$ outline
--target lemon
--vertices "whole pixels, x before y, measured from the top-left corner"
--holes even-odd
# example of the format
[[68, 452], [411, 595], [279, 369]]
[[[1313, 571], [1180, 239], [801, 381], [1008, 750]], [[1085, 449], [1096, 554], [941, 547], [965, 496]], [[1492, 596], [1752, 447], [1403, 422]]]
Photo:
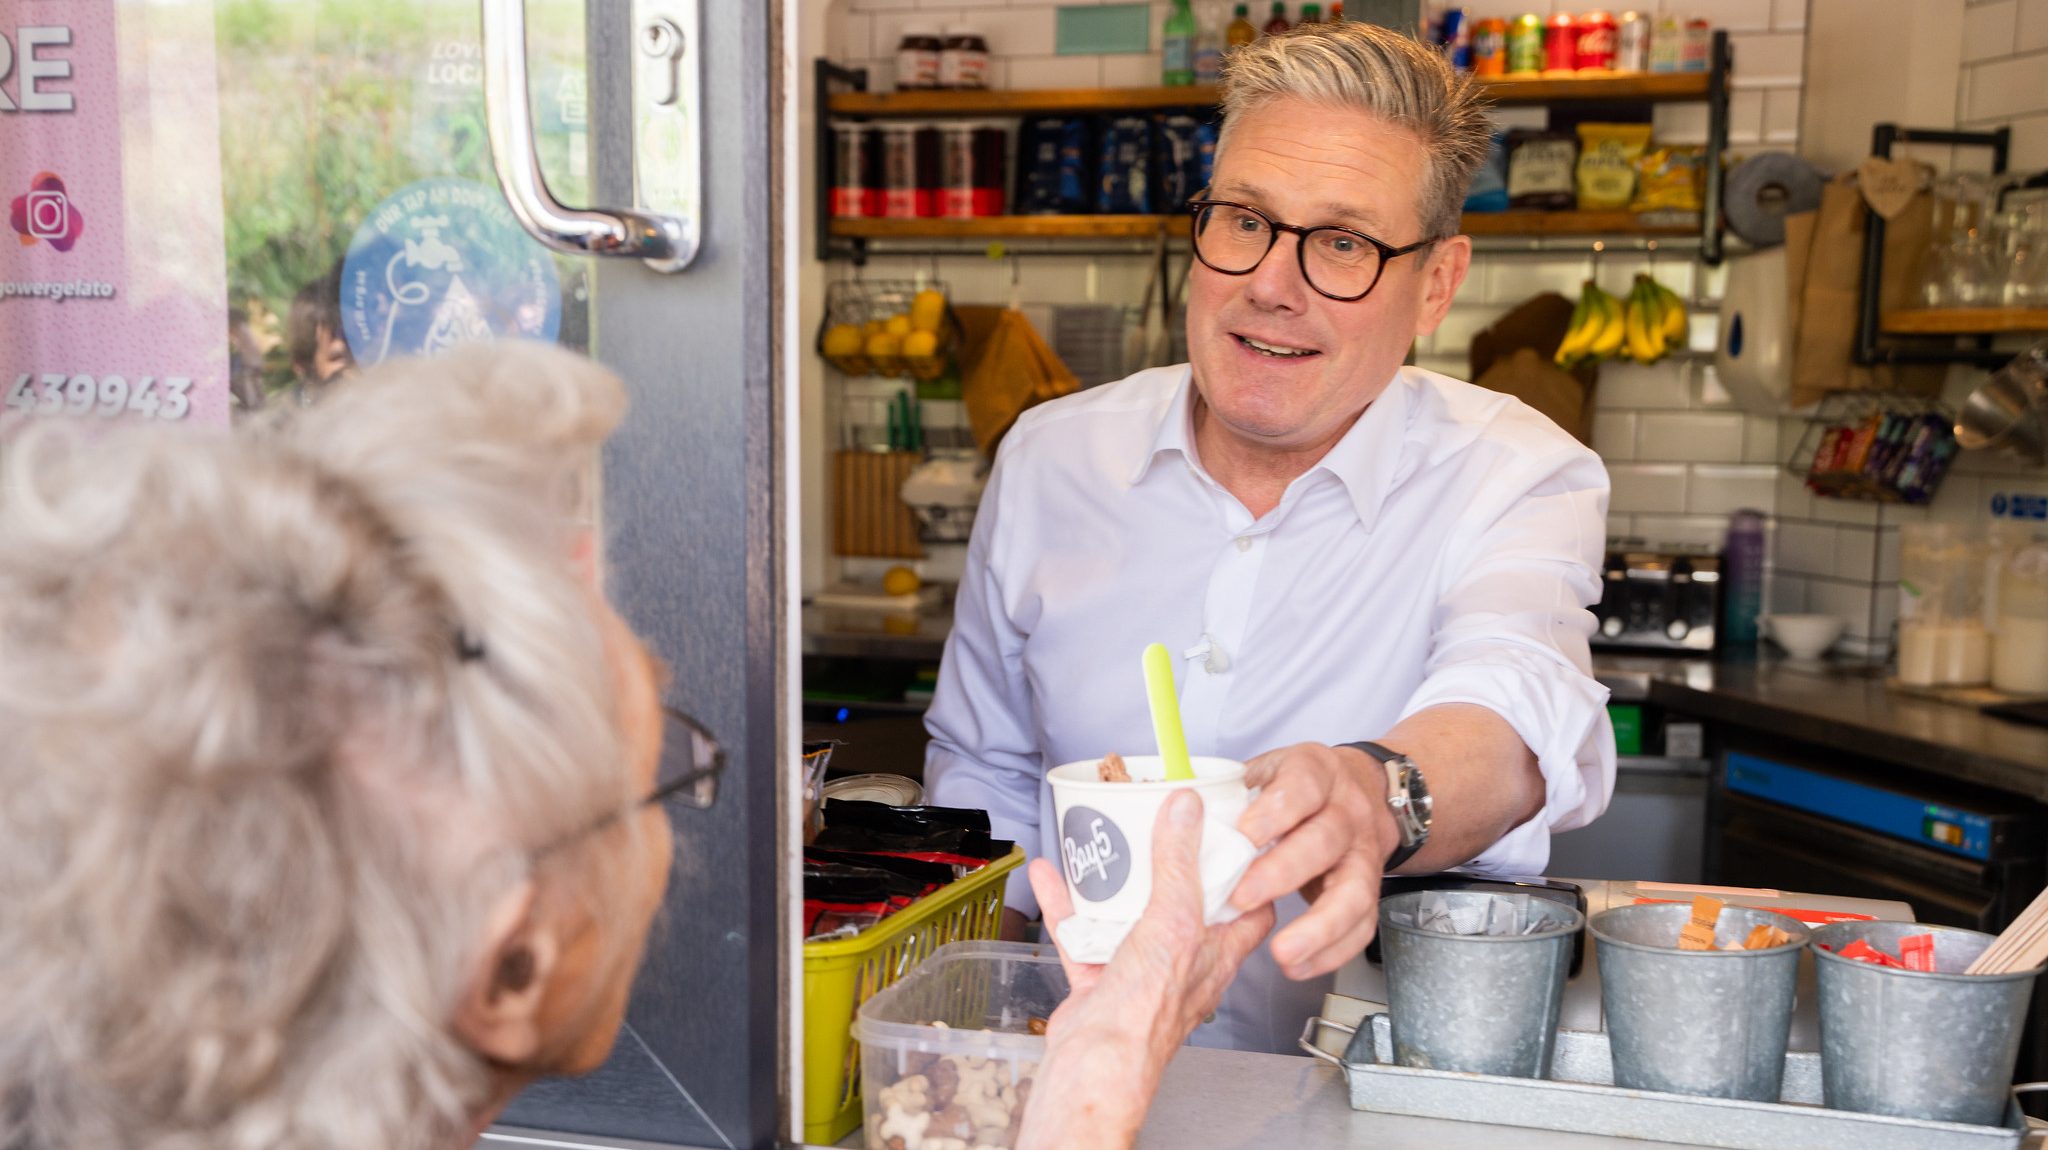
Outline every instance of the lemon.
[[885, 330], [890, 334], [900, 338], [911, 333], [912, 325], [909, 317], [901, 314], [891, 317], [886, 321]]
[[929, 288], [917, 293], [912, 302], [909, 318], [911, 326], [917, 330], [927, 332], [937, 332], [942, 325], [947, 301], [941, 292]]
[[862, 329], [863, 335], [873, 335], [886, 330], [884, 321], [877, 319], [871, 319], [864, 322]]
[[856, 356], [861, 353], [864, 341], [863, 333], [857, 326], [850, 324], [839, 324], [827, 329], [822, 342], [823, 355], [833, 358], [842, 358]]
[[934, 332], [923, 330], [916, 330], [903, 337], [902, 346], [902, 355], [914, 359], [927, 359], [937, 354], [938, 340]]
[[896, 335], [885, 331], [873, 333], [866, 338], [865, 351], [870, 358], [894, 358], [900, 354], [901, 346], [900, 338]]
[[891, 595], [907, 595], [916, 593], [921, 585], [921, 580], [914, 570], [907, 566], [898, 565], [891, 568], [882, 576], [882, 587], [885, 593]]

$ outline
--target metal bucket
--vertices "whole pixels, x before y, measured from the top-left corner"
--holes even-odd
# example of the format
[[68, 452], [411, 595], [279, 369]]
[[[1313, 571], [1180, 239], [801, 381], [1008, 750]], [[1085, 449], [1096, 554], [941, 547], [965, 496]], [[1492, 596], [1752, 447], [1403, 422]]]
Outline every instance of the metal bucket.
[[1545, 1078], [1549, 1074], [1563, 992], [1576, 936], [1585, 921], [1574, 908], [1542, 899], [1529, 898], [1529, 913], [1545, 925], [1534, 933], [1510, 936], [1454, 935], [1393, 922], [1392, 913], [1415, 914], [1425, 896], [1440, 897], [1454, 909], [1484, 906], [1500, 896], [1474, 891], [1414, 891], [1381, 902], [1379, 924], [1395, 1063], [1402, 1066], [1514, 1077]]
[[[2011, 974], [1972, 976], [1959, 973], [1994, 942], [1993, 936], [1973, 931], [1894, 922], [1844, 922], [1821, 927], [1814, 934], [1819, 997], [1824, 1103], [1832, 1108], [1916, 1119], [1995, 1125], [2003, 1120], [2033, 984], [2045, 967]], [[1901, 939], [1922, 933], [1935, 936], [1935, 972], [1888, 968], [1833, 954], [1857, 939], [1897, 956]]]
[[1589, 927], [1595, 939], [1606, 1027], [1611, 1041], [1615, 1085], [1628, 1088], [1769, 1102], [1780, 1099], [1800, 951], [1809, 938], [1806, 927], [1782, 914], [1750, 908], [1725, 906], [1717, 922], [1716, 946], [1738, 946], [1756, 925], [1769, 924], [1787, 932], [1792, 941], [1771, 949], [1694, 951], [1676, 949], [1677, 937], [1692, 913], [1688, 904], [1649, 904], [1614, 908], [1592, 917]]

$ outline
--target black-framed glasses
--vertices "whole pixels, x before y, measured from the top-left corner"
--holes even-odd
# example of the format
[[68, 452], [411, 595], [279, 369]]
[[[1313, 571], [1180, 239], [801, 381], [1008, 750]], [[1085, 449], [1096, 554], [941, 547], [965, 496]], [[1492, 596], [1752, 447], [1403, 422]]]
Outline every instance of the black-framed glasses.
[[674, 799], [699, 811], [711, 808], [716, 802], [719, 780], [727, 763], [726, 754], [715, 738], [702, 724], [676, 707], [662, 705], [664, 726], [661, 756], [653, 789], [626, 809], [615, 810], [540, 849], [536, 854], [542, 856], [614, 823], [627, 815]]
[[1367, 296], [1376, 286], [1390, 260], [1424, 249], [1437, 241], [1432, 237], [1398, 248], [1356, 230], [1336, 225], [1305, 227], [1280, 223], [1254, 207], [1222, 200], [1196, 199], [1187, 204], [1193, 216], [1192, 235], [1194, 254], [1207, 268], [1228, 275], [1248, 275], [1260, 264], [1284, 232], [1298, 236], [1297, 259], [1304, 280], [1321, 295], [1340, 302], [1354, 302]]

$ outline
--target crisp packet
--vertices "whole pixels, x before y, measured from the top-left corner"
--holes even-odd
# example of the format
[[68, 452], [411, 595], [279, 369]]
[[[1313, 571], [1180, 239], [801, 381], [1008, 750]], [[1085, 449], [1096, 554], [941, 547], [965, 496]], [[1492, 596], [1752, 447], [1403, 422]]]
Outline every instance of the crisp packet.
[[1652, 127], [1647, 124], [1584, 123], [1577, 126], [1580, 148], [1575, 170], [1576, 206], [1581, 210], [1614, 210], [1629, 207], [1636, 183], [1636, 162], [1648, 144]]
[[1704, 148], [1695, 146], [1666, 146], [1647, 150], [1636, 161], [1636, 191], [1628, 206], [1634, 212], [1702, 210], [1706, 154]]

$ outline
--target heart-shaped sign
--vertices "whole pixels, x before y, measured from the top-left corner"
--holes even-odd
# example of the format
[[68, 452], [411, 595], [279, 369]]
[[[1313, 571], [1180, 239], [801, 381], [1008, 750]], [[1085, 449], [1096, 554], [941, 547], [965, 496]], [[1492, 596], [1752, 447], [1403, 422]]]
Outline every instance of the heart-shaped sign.
[[1895, 218], [1903, 211], [1917, 193], [1930, 185], [1933, 169], [1927, 165], [1913, 160], [1866, 157], [1858, 167], [1859, 184], [1864, 198], [1872, 210], [1887, 221]]

